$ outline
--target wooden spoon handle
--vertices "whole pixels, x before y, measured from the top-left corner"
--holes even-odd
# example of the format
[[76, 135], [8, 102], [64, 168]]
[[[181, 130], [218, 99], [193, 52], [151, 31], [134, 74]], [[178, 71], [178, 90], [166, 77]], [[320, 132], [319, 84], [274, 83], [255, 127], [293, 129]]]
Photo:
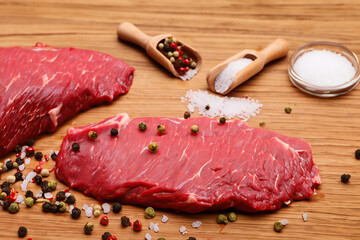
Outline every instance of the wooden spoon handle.
[[118, 27], [117, 33], [119, 38], [119, 39], [136, 44], [146, 50], [146, 47], [151, 37], [144, 33], [135, 26], [132, 24], [128, 22], [122, 22]]
[[265, 58], [264, 65], [276, 59], [286, 56], [288, 52], [288, 42], [283, 39], [277, 39], [268, 45], [267, 47], [260, 51], [260, 52], [264, 54]]

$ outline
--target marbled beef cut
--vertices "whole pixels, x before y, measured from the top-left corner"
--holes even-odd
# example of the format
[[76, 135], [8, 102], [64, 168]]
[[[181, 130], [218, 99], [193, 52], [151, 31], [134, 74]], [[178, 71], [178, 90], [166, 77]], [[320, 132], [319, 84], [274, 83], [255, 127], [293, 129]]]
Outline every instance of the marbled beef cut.
[[[118, 200], [123, 203], [174, 209], [192, 213], [224, 209], [234, 207], [243, 211], [253, 212], [278, 209], [285, 203], [308, 198], [314, 194], [316, 188], [320, 183], [319, 168], [314, 165], [310, 146], [302, 139], [284, 136], [276, 132], [250, 127], [241, 121], [228, 122], [221, 124], [215, 119], [205, 117], [184, 119], [170, 118], [140, 118], [130, 121], [127, 114], [119, 114], [100, 123], [88, 126], [68, 129], [56, 161], [56, 172], [57, 178], [74, 188], [101, 201]], [[153, 142], [158, 143], [158, 151], [154, 153], [149, 152], [148, 145]], [[156, 128], [160, 124], [166, 126], [165, 134], [159, 135]], [[88, 137], [89, 131], [96, 131], [98, 135], [96, 141]], [[194, 135], [190, 130], [191, 125], [199, 125], [199, 131]], [[141, 121], [147, 124], [146, 131], [140, 131], [138, 125]], [[80, 144], [80, 150], [75, 152], [71, 146], [75, 142]], [[110, 134], [112, 128], [118, 129], [119, 134], [115, 137]]]
[[127, 93], [132, 83], [134, 69], [123, 62], [106, 54], [94, 51], [70, 48], [34, 47], [30, 48], [18, 47], [10, 47], [8, 48], [0, 48], [0, 126], [0, 157], [12, 150], [16, 145], [25, 143], [28, 139], [33, 138], [42, 133], [53, 131], [57, 125], [62, 123], [78, 112], [103, 103], [112, 101], [118, 95]]

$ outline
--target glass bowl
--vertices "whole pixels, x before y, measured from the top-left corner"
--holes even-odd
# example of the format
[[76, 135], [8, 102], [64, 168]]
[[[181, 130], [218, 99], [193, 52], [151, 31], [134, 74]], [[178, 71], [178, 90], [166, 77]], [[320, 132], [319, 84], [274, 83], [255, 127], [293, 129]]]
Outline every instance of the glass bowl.
[[[360, 78], [360, 74], [359, 61], [355, 53], [350, 50], [346, 47], [340, 44], [332, 42], [311, 42], [300, 47], [295, 51], [291, 57], [288, 69], [289, 75], [291, 81], [296, 87], [305, 92], [312, 95], [320, 97], [334, 97], [345, 94], [355, 88], [359, 82]], [[304, 79], [296, 73], [294, 69], [294, 65], [297, 59], [303, 54], [313, 50], [327, 50], [335, 52], [340, 54], [348, 59], [355, 69], [355, 74], [352, 79], [347, 82], [334, 86], [325, 86], [315, 85]]]

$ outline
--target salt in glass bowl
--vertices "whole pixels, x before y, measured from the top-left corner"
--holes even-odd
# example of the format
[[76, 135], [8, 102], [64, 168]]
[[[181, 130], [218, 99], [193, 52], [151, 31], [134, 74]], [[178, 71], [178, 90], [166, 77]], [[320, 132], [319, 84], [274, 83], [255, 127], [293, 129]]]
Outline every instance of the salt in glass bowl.
[[[291, 57], [288, 69], [290, 80], [296, 87], [305, 92], [312, 95], [320, 97], [334, 97], [345, 94], [355, 88], [359, 82], [360, 78], [360, 74], [359, 61], [355, 53], [346, 47], [340, 44], [332, 42], [312, 42], [304, 45], [300, 47], [295, 51]], [[315, 85], [311, 83], [297, 74], [294, 69], [294, 65], [298, 58], [307, 52], [311, 51], [313, 50], [328, 50], [340, 54], [348, 59], [355, 69], [355, 74], [352, 79], [344, 83], [334, 86], [325, 86]]]

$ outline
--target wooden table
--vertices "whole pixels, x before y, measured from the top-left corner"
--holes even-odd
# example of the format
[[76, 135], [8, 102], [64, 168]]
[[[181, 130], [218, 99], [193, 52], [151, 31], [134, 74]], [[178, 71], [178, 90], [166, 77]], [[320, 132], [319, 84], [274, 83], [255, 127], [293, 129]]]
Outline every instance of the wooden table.
[[[207, 89], [205, 78], [208, 71], [216, 64], [243, 49], [260, 49], [276, 38], [282, 37], [289, 41], [291, 54], [300, 45], [313, 41], [322, 40], [338, 42], [345, 45], [359, 54], [360, 42], [360, 2], [354, 0], [320, 1], [279, 0], [267, 1], [198, 1], [182, 1], [100, 0], [96, 1], [82, 0], [68, 0], [56, 1], [34, 0], [20, 1], [0, 0], [0, 46], [31, 46], [37, 42], [63, 47], [70, 46], [105, 52], [126, 62], [136, 68], [134, 83], [129, 93], [109, 105], [99, 106], [76, 116], [63, 125], [54, 133], [41, 136], [36, 140], [35, 149], [48, 154], [51, 149], [58, 150], [68, 128], [95, 123], [120, 112], [128, 112], [131, 118], [151, 116], [182, 117], [187, 105], [179, 100], [190, 89]], [[264, 104], [260, 115], [251, 118], [248, 122], [249, 126], [258, 127], [260, 121], [265, 121], [265, 128], [291, 136], [303, 138], [312, 145], [314, 160], [319, 167], [322, 183], [317, 195], [306, 201], [295, 202], [277, 212], [252, 214], [238, 213], [238, 220], [223, 227], [215, 223], [216, 213], [192, 214], [181, 214], [169, 211], [157, 211], [157, 216], [151, 221], [159, 223], [160, 233], [151, 233], [154, 239], [161, 237], [168, 239], [186, 239], [191, 236], [201, 239], [357, 239], [360, 232], [360, 162], [354, 158], [354, 151], [360, 147], [359, 138], [360, 114], [360, 92], [358, 88], [344, 96], [328, 99], [313, 97], [302, 92], [293, 86], [289, 80], [287, 72], [289, 56], [267, 66], [263, 71], [229, 95], [239, 97], [248, 95]], [[120, 214], [109, 213], [110, 224], [106, 227], [101, 226], [98, 218], [86, 218], [83, 211], [81, 219], [74, 220], [67, 214], [43, 214], [39, 204], [29, 210], [22, 206], [20, 212], [12, 215], [0, 209], [0, 239], [16, 239], [18, 226], [25, 225], [28, 229], [28, 236], [35, 240], [46, 239], [98, 239], [107, 230], [121, 239], [143, 239], [150, 221], [143, 218], [143, 207], [125, 206]], [[146, 55], [140, 48], [117, 40], [116, 27], [122, 21], [132, 22], [149, 35], [169, 33], [197, 48], [203, 56], [203, 66], [201, 71], [193, 80], [186, 82], [174, 78]], [[141, 219], [145, 229], [139, 233], [120, 227], [120, 218], [124, 214], [132, 220]], [[289, 223], [280, 234], [272, 231], [274, 221], [286, 218]], [[96, 203], [93, 199], [71, 190], [77, 198], [77, 206], [81, 208], [84, 203]], [[89, 237], [83, 233], [83, 226], [88, 221], [95, 222], [95, 230]], [[340, 183], [340, 175], [348, 172], [352, 177], [349, 184]], [[204, 224], [198, 229], [191, 228], [191, 222], [201, 220]], [[189, 233], [183, 236], [178, 232], [181, 226], [187, 227]], [[162, 214], [169, 216], [169, 222], [165, 224], [160, 222]], [[291, 114], [284, 113], [285, 106], [290, 106], [293, 110]], [[44, 165], [51, 169], [55, 164], [52, 160]], [[308, 221], [304, 222], [301, 215], [308, 212]], [[14, 155], [7, 155], [2, 161], [9, 157], [14, 159]], [[8, 174], [1, 174], [2, 182]], [[66, 189], [61, 183], [57, 189]], [[35, 191], [40, 190], [35, 186], [30, 186]]]

